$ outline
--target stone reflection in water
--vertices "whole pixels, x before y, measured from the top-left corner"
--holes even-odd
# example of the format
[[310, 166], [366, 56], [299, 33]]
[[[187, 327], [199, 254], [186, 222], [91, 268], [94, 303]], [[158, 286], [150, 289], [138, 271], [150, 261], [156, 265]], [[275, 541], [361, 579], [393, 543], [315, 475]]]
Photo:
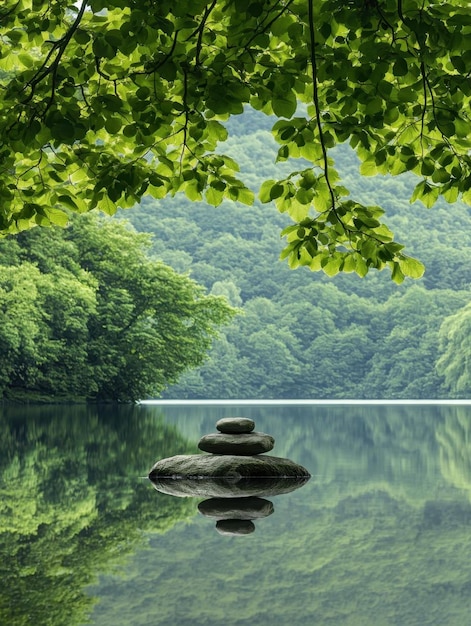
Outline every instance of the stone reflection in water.
[[298, 477], [255, 477], [245, 476], [238, 479], [221, 477], [203, 478], [187, 478], [150, 476], [154, 488], [161, 493], [178, 497], [208, 498], [198, 504], [198, 509], [201, 514], [216, 521], [216, 529], [220, 534], [229, 535], [248, 535], [256, 529], [253, 521], [267, 517], [274, 512], [273, 502], [265, 498], [289, 493], [301, 487], [308, 482], [310, 476]]
[[255, 528], [254, 520], [256, 520], [267, 517], [274, 512], [273, 502], [262, 498], [249, 496], [244, 498], [233, 498], [229, 499], [219, 498], [211, 498], [198, 504], [198, 509], [201, 514], [216, 521], [216, 530], [223, 535], [245, 535], [254, 532]]
[[150, 471], [149, 477], [156, 489], [163, 493], [180, 497], [204, 497], [209, 498], [197, 506], [201, 514], [216, 520], [216, 530], [223, 535], [248, 535], [255, 530], [254, 520], [266, 517], [274, 512], [273, 504], [262, 497], [284, 494], [299, 488], [309, 480], [310, 474], [305, 468], [288, 459], [262, 455], [273, 448], [274, 440], [270, 435], [254, 432], [254, 420], [236, 417], [220, 419], [216, 425], [218, 432], [200, 438], [199, 448], [211, 454], [193, 455], [179, 455], [158, 461]]

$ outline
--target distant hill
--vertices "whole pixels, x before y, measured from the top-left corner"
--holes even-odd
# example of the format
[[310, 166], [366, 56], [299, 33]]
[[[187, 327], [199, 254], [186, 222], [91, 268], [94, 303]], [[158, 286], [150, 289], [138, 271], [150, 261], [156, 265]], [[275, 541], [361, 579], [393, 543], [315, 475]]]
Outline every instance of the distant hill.
[[[378, 204], [387, 210], [387, 222], [407, 250], [426, 264], [427, 270], [423, 279], [395, 285], [387, 272], [372, 272], [362, 279], [352, 273], [331, 278], [304, 268], [292, 271], [278, 257], [283, 245], [279, 231], [291, 222], [273, 206], [255, 202], [253, 207], [226, 202], [217, 208], [191, 202], [182, 195], [158, 201], [147, 197], [139, 207], [119, 215], [130, 220], [136, 229], [154, 233], [152, 253], [179, 271], [186, 272], [213, 293], [224, 295], [243, 311], [216, 343], [205, 365], [183, 377], [179, 384], [168, 389], [164, 396], [177, 398], [448, 398], [454, 395], [434, 367], [440, 354], [438, 332], [443, 320], [465, 306], [469, 300], [471, 249], [471, 215], [465, 205], [440, 203], [432, 209], [408, 202], [416, 177], [359, 177], [357, 159], [348, 146], [340, 146], [333, 155], [352, 196], [369, 204]], [[264, 178], [282, 178], [287, 172], [285, 163], [275, 163], [277, 146], [269, 130], [270, 119], [250, 109], [229, 122], [230, 137], [224, 146], [224, 152], [238, 161], [244, 178], [256, 192]]]

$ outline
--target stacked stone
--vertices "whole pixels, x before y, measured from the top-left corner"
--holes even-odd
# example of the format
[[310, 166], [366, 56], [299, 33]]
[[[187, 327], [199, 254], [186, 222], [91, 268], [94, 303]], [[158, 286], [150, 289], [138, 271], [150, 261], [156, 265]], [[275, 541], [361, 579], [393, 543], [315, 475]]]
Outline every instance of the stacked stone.
[[221, 418], [216, 424], [216, 427], [219, 432], [206, 435], [201, 438], [198, 444], [200, 450], [214, 454], [223, 455], [252, 456], [262, 454], [268, 452], [273, 449], [275, 443], [274, 438], [267, 434], [254, 431], [255, 425], [254, 421], [248, 418], [240, 417]]
[[255, 421], [242, 417], [221, 418], [216, 424], [217, 432], [203, 436], [198, 443], [199, 449], [210, 454], [179, 455], [157, 461], [148, 475], [158, 491], [180, 497], [189, 495], [211, 497], [197, 506], [203, 515], [216, 521], [216, 530], [223, 535], [248, 535], [255, 530], [254, 521], [269, 516], [273, 511], [273, 503], [258, 496], [277, 495], [290, 492], [305, 483], [309, 478], [309, 473], [305, 468], [287, 459], [263, 455], [274, 448], [274, 438], [264, 433], [255, 431]]

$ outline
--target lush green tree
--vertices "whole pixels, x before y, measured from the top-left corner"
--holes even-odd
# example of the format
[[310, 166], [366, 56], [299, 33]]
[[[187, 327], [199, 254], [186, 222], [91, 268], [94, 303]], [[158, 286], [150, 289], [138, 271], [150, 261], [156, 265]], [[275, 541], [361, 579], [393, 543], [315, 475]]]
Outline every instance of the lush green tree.
[[471, 327], [471, 304], [467, 305], [444, 320], [439, 331], [439, 338], [441, 346], [441, 356], [437, 363], [437, 371], [444, 377], [448, 387], [456, 397], [469, 397], [471, 390], [471, 343], [470, 339]]
[[[204, 289], [188, 278], [149, 256], [150, 240], [147, 235], [137, 233], [125, 222], [99, 218], [92, 213], [76, 217], [66, 229], [35, 229], [21, 233], [17, 239], [16, 264], [1, 269], [0, 285], [0, 392], [10, 396], [23, 392], [65, 397], [75, 396], [98, 400], [128, 401], [158, 394], [169, 382], [176, 382], [182, 372], [203, 362], [220, 325], [230, 320], [235, 312], [221, 296], [205, 294]], [[12, 248], [7, 239], [0, 246], [0, 263], [12, 258]]]
[[361, 175], [415, 173], [420, 178], [411, 197], [432, 206], [440, 194], [450, 203], [460, 198], [471, 203], [469, 87], [471, 56], [467, 43], [471, 27], [469, 5], [460, 1], [412, 0], [348, 3], [338, 0], [209, 0], [162, 2], [151, 0], [82, 0], [75, 4], [42, 0], [5, 0], [0, 11], [1, 58], [0, 149], [0, 230], [11, 233], [35, 225], [65, 224], [65, 207], [80, 212], [96, 207], [113, 214], [117, 206], [130, 207], [147, 192], [157, 198], [183, 191], [191, 201], [203, 199], [216, 206], [225, 198], [251, 203], [254, 195], [237, 175], [237, 163], [215, 150], [228, 134], [221, 121], [242, 112], [246, 104], [278, 118], [272, 129], [279, 144], [278, 161], [304, 158], [309, 163], [301, 168], [293, 161], [288, 177], [267, 179], [259, 188], [262, 202], [275, 201], [280, 211], [287, 212], [295, 223], [284, 231], [288, 241], [284, 254], [292, 267], [303, 265], [330, 275], [343, 271], [365, 275], [370, 268], [390, 267], [394, 281], [422, 276], [423, 266], [405, 254], [382, 219], [383, 209], [349, 198], [328, 153], [336, 144], [349, 141], [362, 161]]
[[201, 364], [216, 332], [216, 327], [230, 319], [235, 311], [226, 305], [223, 297], [205, 296], [203, 289], [184, 276], [176, 274], [172, 269], [145, 256], [150, 244], [148, 236], [138, 235], [116, 221], [104, 220], [97, 229], [94, 220], [80, 220], [69, 232], [70, 239], [77, 246], [83, 267], [99, 280], [97, 315], [90, 321], [88, 347], [90, 360], [97, 374], [95, 394], [98, 399], [112, 399], [117, 390], [134, 399], [157, 393], [171, 380], [176, 380], [184, 370]]
[[37, 370], [36, 365], [41, 356], [38, 344], [43, 334], [44, 321], [42, 311], [38, 309], [36, 301], [39, 287], [40, 273], [38, 269], [30, 264], [23, 264], [19, 267], [10, 267], [0, 266], [0, 392], [13, 381], [22, 384], [31, 376], [31, 370]]
[[240, 296], [240, 290], [230, 279], [225, 281], [216, 281], [213, 285], [211, 290], [211, 294], [216, 295], [224, 296], [232, 306], [238, 307], [242, 304], [242, 300]]
[[444, 384], [443, 376], [435, 367], [441, 352], [439, 333], [440, 326], [445, 318], [444, 311], [454, 312], [460, 309], [467, 300], [467, 293], [448, 290], [426, 290], [420, 286], [415, 285], [403, 294], [395, 294], [374, 311], [372, 322], [372, 338], [375, 342], [364, 383], [364, 397], [411, 398], [447, 398], [451, 392]]

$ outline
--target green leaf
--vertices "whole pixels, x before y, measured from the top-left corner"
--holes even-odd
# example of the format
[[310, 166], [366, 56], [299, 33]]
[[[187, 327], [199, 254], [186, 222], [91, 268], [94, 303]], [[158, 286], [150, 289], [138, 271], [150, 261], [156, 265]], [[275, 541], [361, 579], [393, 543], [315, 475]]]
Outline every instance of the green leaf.
[[296, 223], [295, 225], [291, 225], [287, 227], [286, 227], [281, 231], [280, 236], [282, 236], [282, 237], [290, 234], [293, 232], [298, 230], [299, 227]]
[[369, 159], [361, 163], [360, 168], [360, 173], [365, 176], [374, 176], [378, 173], [378, 169], [374, 159]]
[[263, 203], [267, 203], [272, 200], [271, 193], [272, 188], [277, 184], [276, 181], [270, 179], [263, 182], [260, 188], [259, 195], [260, 201]]
[[107, 214], [109, 215], [113, 215], [116, 213], [118, 206], [105, 194], [102, 199], [98, 201], [98, 207]]
[[105, 58], [112, 59], [115, 54], [115, 49], [110, 44], [104, 37], [97, 37], [93, 42], [92, 47], [94, 55], [99, 58]]
[[401, 284], [404, 280], [405, 277], [401, 270], [400, 266], [398, 262], [391, 262], [392, 266], [392, 272], [391, 277], [393, 281], [397, 284]]
[[393, 66], [393, 72], [394, 76], [404, 76], [408, 74], [409, 68], [407, 61], [404, 57], [399, 57], [395, 62]]
[[408, 276], [415, 279], [421, 278], [423, 276], [425, 269], [424, 265], [416, 259], [404, 256], [399, 259], [399, 266], [404, 276]]
[[62, 142], [70, 143], [74, 139], [75, 135], [75, 129], [74, 124], [70, 121], [66, 119], [63, 119], [53, 124], [50, 129], [52, 138]]
[[252, 206], [251, 205], [253, 204], [254, 200], [254, 194], [250, 189], [241, 187], [243, 188], [239, 188], [238, 199], [238, 201], [246, 205]]
[[64, 227], [68, 224], [69, 219], [67, 214], [63, 211], [50, 207], [44, 209], [44, 213], [51, 223], [59, 226]]
[[334, 256], [330, 258], [324, 263], [321, 264], [323, 270], [326, 275], [330, 277], [334, 276], [339, 273], [342, 260], [341, 257]]
[[356, 271], [357, 266], [357, 262], [353, 254], [349, 254], [345, 256], [343, 264], [342, 271], [343, 271], [347, 273], [351, 272]]
[[196, 178], [192, 180], [189, 180], [186, 184], [184, 188], [185, 195], [187, 196], [189, 200], [194, 201], [201, 201], [202, 197], [201, 191], [199, 187], [199, 182]]
[[24, 53], [19, 53], [18, 58], [23, 65], [28, 68], [32, 67], [34, 63], [32, 56], [28, 54]]
[[275, 94], [272, 103], [273, 112], [280, 117], [291, 118], [295, 114], [297, 107], [297, 101], [294, 92], [290, 91], [285, 94]]
[[269, 198], [270, 200], [274, 200], [281, 197], [283, 195], [284, 191], [284, 186], [278, 183], [275, 183], [271, 188], [269, 192]]
[[368, 267], [364, 259], [359, 255], [355, 255], [355, 266], [354, 270], [357, 274], [359, 276], [363, 278], [368, 272]]
[[86, 30], [79, 28], [74, 32], [74, 38], [80, 45], [84, 45], [88, 43], [90, 40], [90, 35]]
[[109, 134], [114, 134], [118, 133], [122, 126], [122, 121], [117, 117], [111, 117], [106, 120], [105, 124], [105, 128]]

